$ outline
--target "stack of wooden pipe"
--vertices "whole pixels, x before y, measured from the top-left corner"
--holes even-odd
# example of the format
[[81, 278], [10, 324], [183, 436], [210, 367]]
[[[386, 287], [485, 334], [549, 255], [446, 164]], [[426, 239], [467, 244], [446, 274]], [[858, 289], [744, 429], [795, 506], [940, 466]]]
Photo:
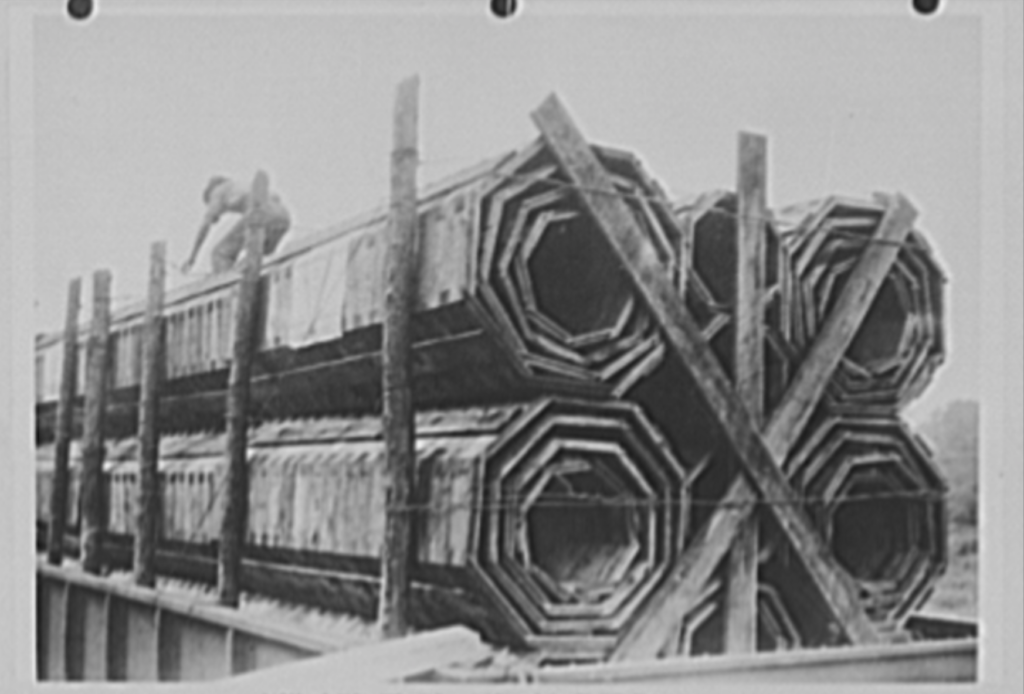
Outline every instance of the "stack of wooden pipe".
[[[421, 198], [413, 361], [418, 417], [417, 531], [412, 623], [423, 628], [454, 620], [475, 624], [492, 639], [540, 650], [549, 660], [601, 660], [712, 512], [738, 468], [686, 369], [668, 358], [658, 327], [548, 148], [539, 140]], [[272, 377], [254, 383], [255, 408], [266, 419], [251, 436], [248, 586], [371, 616], [384, 510], [384, 459], [379, 420], [370, 414], [379, 404], [382, 219], [378, 215], [268, 267], [263, 364]], [[921, 232], [909, 237], [803, 436], [783, 464], [784, 471], [840, 565], [858, 582], [867, 614], [889, 626], [923, 602], [945, 564], [944, 483], [928, 451], [900, 419], [900, 409], [923, 390], [944, 356], [941, 272]], [[764, 412], [778, 404], [885, 210], [875, 202], [831, 198], [780, 210], [765, 226]], [[727, 375], [733, 374], [737, 231], [736, 195], [712, 192], [672, 209], [634, 155], [608, 147], [593, 148]], [[177, 552], [164, 569], [193, 577], [208, 577], [213, 561], [203, 548], [216, 541], [224, 463], [219, 435], [191, 433], [163, 445], [163, 539]], [[762, 532], [757, 591], [758, 647], [768, 649], [829, 644], [835, 636], [798, 563], [768, 514], [759, 514]], [[296, 338], [288, 312], [295, 312], [301, 264], [318, 253], [339, 258], [338, 326], [319, 342]], [[115, 536], [130, 537], [134, 515], [134, 452], [130, 444], [112, 444], [107, 465], [108, 524]], [[723, 651], [722, 569], [680, 627], [684, 653]], [[165, 431], [196, 428], [182, 385], [178, 419], [166, 419]], [[45, 522], [48, 448], [40, 447], [40, 520]], [[306, 574], [284, 565], [306, 563]]]

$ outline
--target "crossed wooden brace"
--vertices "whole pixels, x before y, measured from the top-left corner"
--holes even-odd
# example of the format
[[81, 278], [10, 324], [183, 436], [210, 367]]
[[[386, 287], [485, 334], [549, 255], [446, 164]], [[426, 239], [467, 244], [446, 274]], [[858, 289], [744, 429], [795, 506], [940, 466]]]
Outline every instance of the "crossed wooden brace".
[[730, 549], [742, 525], [751, 516], [759, 497], [777, 501], [766, 506], [793, 546], [845, 637], [854, 644], [876, 643], [881, 639], [861, 606], [853, 579], [842, 569], [808, 519], [782, 471], [782, 464], [824, 393], [827, 384], [866, 315], [917, 215], [915, 208], [900, 194], [885, 197], [886, 211], [873, 242], [863, 253], [779, 405], [761, 430], [728, 379], [658, 259], [652, 243], [644, 235], [604, 169], [558, 98], [552, 94], [530, 115], [576, 188], [580, 199], [612, 247], [661, 328], [669, 350], [691, 374], [709, 408], [713, 411], [743, 470], [733, 480], [715, 512], [676, 561], [667, 578], [622, 633], [611, 660], [653, 658], [674, 638], [683, 618], [690, 611], [717, 565]]

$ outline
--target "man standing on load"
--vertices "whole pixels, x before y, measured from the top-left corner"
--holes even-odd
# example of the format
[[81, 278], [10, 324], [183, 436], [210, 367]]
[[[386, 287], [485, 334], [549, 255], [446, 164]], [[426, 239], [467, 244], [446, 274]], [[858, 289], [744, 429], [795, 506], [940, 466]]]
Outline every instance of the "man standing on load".
[[[206, 212], [189, 258], [182, 266], [182, 270], [187, 273], [191, 270], [196, 258], [212, 227], [224, 213], [234, 212], [243, 215], [224, 237], [213, 249], [211, 256], [212, 269], [214, 273], [226, 272], [234, 266], [245, 245], [246, 224], [244, 216], [247, 210], [249, 194], [249, 189], [223, 176], [213, 176], [203, 192], [203, 199], [207, 206]], [[268, 202], [263, 252], [265, 256], [273, 253], [290, 226], [289, 214], [276, 194], [272, 194]]]

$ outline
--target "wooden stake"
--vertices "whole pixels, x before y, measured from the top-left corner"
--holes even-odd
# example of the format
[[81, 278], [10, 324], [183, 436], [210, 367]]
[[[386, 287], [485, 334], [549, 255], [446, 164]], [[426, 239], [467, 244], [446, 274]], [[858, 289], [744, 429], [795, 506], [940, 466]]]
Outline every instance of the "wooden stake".
[[737, 275], [735, 319], [735, 388], [755, 423], [761, 425], [763, 418], [764, 376], [764, 327], [762, 301], [764, 290], [765, 263], [766, 161], [767, 139], [763, 136], [741, 132], [739, 138]]
[[159, 394], [163, 368], [162, 359], [163, 322], [162, 317], [165, 277], [166, 245], [162, 242], [152, 243], [149, 285], [143, 337], [139, 408], [139, 481], [137, 491], [138, 497], [133, 560], [133, 575], [135, 583], [149, 587], [155, 586], [155, 561], [161, 501], [158, 472], [159, 448]]
[[247, 436], [251, 368], [256, 339], [255, 330], [258, 305], [259, 279], [264, 241], [269, 182], [266, 173], [261, 171], [256, 176], [253, 183], [246, 215], [247, 223], [246, 247], [237, 294], [235, 336], [233, 346], [233, 357], [229, 378], [226, 413], [228, 466], [226, 480], [226, 495], [222, 522], [218, 564], [218, 599], [221, 605], [237, 607], [239, 599], [242, 550], [244, 544], [248, 513], [248, 485]]
[[104, 433], [103, 426], [109, 363], [108, 350], [111, 273], [101, 269], [93, 274], [93, 304], [90, 335], [88, 339], [82, 453], [81, 514], [81, 556], [83, 569], [88, 573], [99, 574], [103, 563], [102, 548], [105, 523], [103, 492]]
[[[577, 190], [577, 195], [603, 235], [609, 242], [662, 331], [670, 352], [691, 374], [710, 412], [714, 414], [747, 479], [737, 478], [738, 484], [752, 484], [758, 496], [776, 501], [767, 507], [782, 528], [843, 633], [854, 643], [875, 643], [879, 638], [859, 601], [855, 582], [843, 571], [807, 518], [758, 428], [754, 425], [697, 325], [679, 298], [651, 242], [644, 236], [613, 183], [557, 98], [551, 95], [531, 116]], [[670, 580], [653, 595], [620, 640], [613, 658], [650, 657], [666, 642], [685, 614], [686, 602], [674, 599]], [[817, 373], [812, 381], [823, 388], [831, 373]], [[875, 266], [870, 272], [888, 269]]]
[[[737, 276], [734, 324], [735, 338], [735, 389], [757, 428], [763, 424], [764, 373], [764, 331], [762, 301], [764, 290], [765, 258], [764, 242], [766, 206], [766, 138], [748, 133], [739, 134], [737, 260]], [[750, 653], [756, 650], [757, 622], [757, 585], [758, 515], [755, 510], [740, 526], [729, 555], [725, 595], [725, 651], [729, 653]]]
[[58, 566], [62, 562], [64, 537], [66, 529], [69, 477], [69, 459], [70, 445], [73, 435], [74, 404], [76, 389], [78, 356], [77, 351], [78, 330], [77, 325], [80, 305], [81, 279], [76, 277], [69, 283], [64, 334], [63, 357], [60, 391], [56, 422], [54, 476], [50, 502], [50, 521], [48, 533], [47, 562]]
[[378, 619], [382, 633], [387, 638], [403, 636], [407, 629], [407, 595], [409, 587], [408, 565], [411, 552], [411, 515], [408, 508], [415, 477], [415, 442], [413, 396], [411, 383], [410, 326], [412, 299], [415, 281], [417, 129], [419, 77], [413, 76], [401, 82], [397, 91], [394, 114], [394, 144], [391, 167], [391, 209], [385, 270], [385, 317], [383, 331], [383, 418], [388, 484], [385, 532], [381, 555], [381, 585]]

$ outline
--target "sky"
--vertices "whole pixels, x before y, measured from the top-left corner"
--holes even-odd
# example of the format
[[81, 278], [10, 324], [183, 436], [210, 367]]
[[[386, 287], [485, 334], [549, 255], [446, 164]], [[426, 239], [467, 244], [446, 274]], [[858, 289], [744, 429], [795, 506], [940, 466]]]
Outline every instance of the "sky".
[[[600, 4], [582, 13], [581, 4], [547, 1], [506, 22], [488, 17], [484, 2], [441, 3], [442, 12], [371, 13], [365, 9], [330, 13], [276, 12], [265, 2], [256, 14], [199, 13], [147, 13], [106, 11], [82, 24], [57, 14], [36, 17], [33, 36], [35, 328], [46, 332], [61, 327], [68, 280], [110, 268], [117, 301], [144, 296], [150, 243], [164, 239], [173, 264], [185, 260], [204, 211], [201, 194], [210, 175], [221, 174], [247, 181], [262, 168], [292, 213], [294, 235], [331, 225], [383, 202], [388, 194], [392, 108], [396, 83], [413, 72], [421, 75], [420, 184], [520, 145], [538, 135], [528, 115], [550, 92], [558, 93], [589, 140], [631, 149], [672, 195], [735, 187], [737, 132], [751, 129], [769, 137], [768, 204], [775, 207], [832, 194], [866, 197], [875, 191], [901, 191], [910, 198], [947, 274], [949, 355], [931, 388], [907, 413], [916, 418], [951, 399], [980, 396], [975, 358], [980, 348], [981, 255], [981, 221], [981, 27], [979, 17], [949, 13], [925, 21], [907, 12], [816, 16], [805, 12], [757, 16], [679, 11], [679, 3]], [[171, 286], [188, 279], [172, 267]]]

